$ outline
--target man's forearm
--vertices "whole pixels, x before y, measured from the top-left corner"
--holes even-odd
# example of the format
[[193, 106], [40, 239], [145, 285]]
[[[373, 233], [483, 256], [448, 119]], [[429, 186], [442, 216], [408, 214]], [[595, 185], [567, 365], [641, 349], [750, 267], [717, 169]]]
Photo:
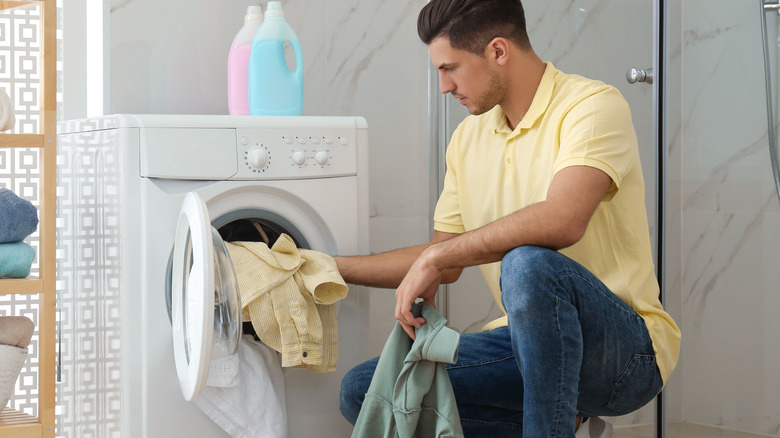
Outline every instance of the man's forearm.
[[428, 245], [426, 244], [372, 255], [363, 256], [335, 257], [339, 271], [346, 282], [360, 285], [383, 288], [396, 288], [400, 283], [414, 261]]
[[[345, 257], [335, 257], [339, 271], [347, 283], [383, 288], [397, 288], [414, 262], [426, 248], [436, 243], [450, 239], [458, 235], [435, 231], [432, 240], [425, 244], [395, 250], [373, 255]], [[458, 279], [462, 269], [451, 269], [442, 272], [441, 283], [452, 283]]]

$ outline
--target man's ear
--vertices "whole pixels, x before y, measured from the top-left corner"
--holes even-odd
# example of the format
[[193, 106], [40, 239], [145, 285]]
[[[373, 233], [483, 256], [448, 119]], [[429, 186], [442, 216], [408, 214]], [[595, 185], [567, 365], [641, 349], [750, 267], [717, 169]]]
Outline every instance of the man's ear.
[[509, 43], [504, 37], [496, 37], [488, 43], [485, 49], [485, 57], [489, 60], [497, 63], [500, 65], [505, 65], [508, 60], [509, 54]]

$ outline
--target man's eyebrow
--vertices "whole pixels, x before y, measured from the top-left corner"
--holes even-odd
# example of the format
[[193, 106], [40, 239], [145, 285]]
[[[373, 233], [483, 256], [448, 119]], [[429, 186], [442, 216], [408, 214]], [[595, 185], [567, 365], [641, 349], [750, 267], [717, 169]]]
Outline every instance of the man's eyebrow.
[[441, 69], [450, 68], [456, 66], [456, 63], [446, 63], [446, 62], [441, 64], [436, 68]]

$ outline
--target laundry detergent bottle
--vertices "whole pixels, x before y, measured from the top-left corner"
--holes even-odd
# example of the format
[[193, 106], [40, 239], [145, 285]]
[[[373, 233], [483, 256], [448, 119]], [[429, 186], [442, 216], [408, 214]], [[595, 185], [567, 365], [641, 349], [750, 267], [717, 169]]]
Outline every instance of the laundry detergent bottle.
[[[280, 1], [269, 1], [266, 8], [264, 21], [258, 30], [253, 40], [248, 71], [248, 95], [250, 115], [301, 115], [303, 108], [303, 60], [300, 44], [296, 35], [285, 19]], [[285, 59], [285, 42], [290, 44], [294, 52], [295, 70], [291, 71]]]
[[248, 92], [248, 69], [252, 43], [257, 32], [263, 21], [262, 11], [260, 5], [248, 6], [244, 20], [244, 24], [234, 38], [228, 55], [227, 74], [228, 99], [229, 113], [233, 115], [249, 115]]

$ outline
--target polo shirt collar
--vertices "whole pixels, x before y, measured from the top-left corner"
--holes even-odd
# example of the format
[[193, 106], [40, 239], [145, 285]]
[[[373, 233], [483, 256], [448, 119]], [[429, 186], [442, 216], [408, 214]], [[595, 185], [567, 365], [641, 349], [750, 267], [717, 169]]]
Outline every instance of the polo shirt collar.
[[536, 91], [531, 105], [521, 121], [516, 127], [514, 131], [510, 129], [506, 121], [506, 117], [502, 109], [498, 105], [492, 109], [489, 116], [495, 129], [494, 133], [502, 133], [509, 134], [513, 133], [518, 134], [524, 129], [530, 129], [545, 112], [549, 105], [555, 84], [555, 74], [557, 71], [551, 62], [545, 62], [546, 66], [543, 76]]

